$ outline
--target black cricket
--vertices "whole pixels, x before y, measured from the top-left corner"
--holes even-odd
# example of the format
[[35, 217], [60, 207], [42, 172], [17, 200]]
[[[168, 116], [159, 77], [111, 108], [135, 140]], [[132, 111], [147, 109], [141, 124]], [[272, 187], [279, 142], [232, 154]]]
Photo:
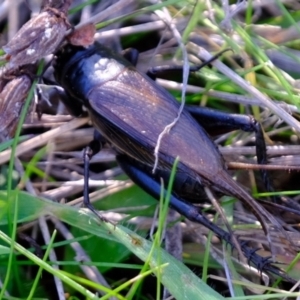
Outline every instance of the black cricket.
[[[117, 160], [124, 171], [132, 180], [155, 198], [159, 200], [161, 188], [160, 177], [167, 183], [169, 179], [170, 171], [176, 157], [180, 157], [170, 204], [177, 211], [192, 221], [202, 224], [211, 230], [218, 236], [234, 247], [234, 242], [231, 233], [225, 231], [208, 220], [192, 203], [199, 202], [199, 198], [203, 190], [203, 185], [208, 186], [215, 190], [235, 197], [250, 209], [260, 222], [271, 246], [270, 227], [283, 232], [282, 227], [272, 215], [262, 207], [227, 173], [225, 164], [219, 151], [205, 130], [217, 129], [233, 130], [241, 127], [246, 131], [252, 130], [256, 132], [258, 147], [258, 160], [262, 163], [266, 161], [265, 146], [260, 126], [253, 118], [246, 116], [235, 116], [200, 108], [185, 108], [175, 126], [163, 137], [159, 150], [159, 159], [157, 169], [153, 175], [152, 171], [155, 161], [154, 151], [159, 134], [177, 117], [180, 104], [166, 91], [145, 74], [140, 73], [130, 62], [121, 55], [115, 53], [98, 43], [86, 48], [69, 45], [62, 48], [57, 54], [55, 65], [55, 77], [57, 81], [65, 90], [68, 96], [64, 102], [73, 115], [78, 116], [83, 113], [83, 106], [87, 111], [93, 124], [101, 136], [98, 141], [107, 141], [113, 146], [117, 153]], [[285, 273], [271, 263], [270, 258], [263, 258], [245, 244], [241, 243], [241, 248], [247, 259], [253, 263], [258, 269], [271, 272], [292, 281]], [[93, 147], [86, 152], [86, 161], [101, 148], [101, 143], [92, 143]], [[85, 199], [85, 205], [94, 211], [86, 192]], [[211, 124], [216, 125], [211, 128]]]

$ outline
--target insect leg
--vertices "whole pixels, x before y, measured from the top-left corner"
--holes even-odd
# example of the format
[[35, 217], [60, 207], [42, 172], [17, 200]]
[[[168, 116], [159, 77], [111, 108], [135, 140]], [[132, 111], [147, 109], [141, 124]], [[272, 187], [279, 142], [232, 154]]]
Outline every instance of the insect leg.
[[[181, 72], [182, 74], [183, 66], [179, 65], [175, 66], [169, 65], [161, 65], [163, 66], [158, 66], [151, 68], [147, 71], [147, 75], [152, 79], [155, 80], [155, 79], [163, 74], [168, 73]], [[217, 53], [208, 60], [198, 65], [194, 65], [189, 67], [190, 72], [195, 72], [206, 66], [210, 64], [217, 59], [225, 52], [232, 49], [225, 49]]]
[[[249, 115], [231, 114], [207, 108], [196, 106], [186, 106], [186, 108], [190, 113], [205, 130], [211, 135], [221, 134], [235, 130], [242, 130], [248, 132], [255, 132], [255, 140], [257, 160], [258, 164], [268, 164], [266, 146], [263, 134], [262, 128], [259, 122]], [[274, 191], [269, 174], [267, 170], [260, 170], [261, 175], [266, 188], [270, 192]], [[272, 200], [276, 203], [279, 199], [273, 196]]]
[[[232, 235], [216, 225], [209, 220], [200, 212], [196, 206], [179, 198], [172, 194], [171, 193], [170, 202], [170, 206], [182, 215], [193, 222], [201, 224], [213, 232], [221, 239], [235, 248], [235, 244], [233, 240]], [[160, 199], [161, 184], [158, 182], [146, 172], [142, 168], [138, 163], [136, 165], [132, 164], [132, 160], [124, 155], [117, 155], [117, 160], [121, 167], [130, 178], [137, 184], [156, 199]], [[259, 255], [252, 249], [246, 246], [246, 243], [240, 243], [240, 246], [247, 260], [251, 262], [258, 270], [263, 271], [263, 270], [280, 276], [291, 282], [295, 282], [295, 280], [291, 278], [283, 271], [275, 266], [267, 259]]]
[[94, 130], [94, 137], [92, 141], [90, 143], [84, 150], [83, 158], [84, 164], [84, 186], [83, 195], [84, 199], [83, 201], [85, 206], [89, 209], [103, 221], [107, 220], [99, 214], [95, 209], [93, 205], [91, 204], [89, 196], [89, 173], [90, 161], [92, 157], [102, 149], [104, 142], [104, 140], [100, 133], [96, 130]]
[[136, 66], [137, 64], [139, 53], [137, 49], [132, 48], [128, 48], [124, 50], [121, 53], [122, 56], [129, 61], [132, 65]]

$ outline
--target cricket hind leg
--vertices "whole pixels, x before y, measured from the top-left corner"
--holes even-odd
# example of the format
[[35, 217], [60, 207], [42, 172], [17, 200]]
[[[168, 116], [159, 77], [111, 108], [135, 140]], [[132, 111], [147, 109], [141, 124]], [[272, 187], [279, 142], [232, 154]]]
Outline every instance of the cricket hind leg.
[[[214, 232], [218, 237], [235, 248], [235, 243], [231, 233], [227, 232], [210, 221], [199, 211], [197, 207], [192, 204], [177, 197], [173, 194], [170, 195], [170, 206], [182, 215], [191, 221], [202, 225]], [[117, 155], [117, 161], [126, 174], [138, 185], [151, 195], [158, 200], [160, 199], [161, 187], [160, 183], [156, 179], [151, 176], [149, 172], [145, 172], [146, 167], [136, 162], [125, 155]], [[266, 271], [279, 276], [290, 282], [295, 282], [295, 280], [291, 278], [283, 271], [272, 264], [271, 260], [265, 258], [259, 255], [244, 243], [240, 243], [240, 247], [246, 258], [250, 262], [260, 271]]]
[[[255, 135], [255, 143], [257, 160], [258, 164], [266, 164], [268, 163], [266, 146], [262, 128], [259, 122], [252, 117], [254, 116], [246, 115], [235, 114], [225, 113], [220, 111], [198, 106], [187, 106], [186, 108], [190, 113], [196, 120], [210, 135], [214, 135], [226, 133], [235, 130], [242, 130], [246, 132], [253, 132]], [[260, 169], [260, 173], [267, 191], [272, 192], [274, 191], [269, 173], [267, 170]], [[280, 201], [279, 197], [272, 197], [272, 201], [276, 203]]]
[[[223, 112], [209, 108], [191, 105], [187, 105], [186, 108], [198, 123], [212, 136], [229, 132], [235, 130], [241, 130], [247, 132], [253, 132], [255, 135], [255, 143], [257, 160], [258, 164], [268, 164], [267, 150], [263, 132], [261, 125], [254, 117], [250, 115], [232, 114]], [[273, 203], [289, 206], [291, 209], [298, 210], [300, 214], [300, 205], [295, 201], [287, 197], [272, 196], [271, 199]], [[272, 181], [269, 172], [266, 170], [261, 169], [260, 174], [267, 192], [274, 192]]]

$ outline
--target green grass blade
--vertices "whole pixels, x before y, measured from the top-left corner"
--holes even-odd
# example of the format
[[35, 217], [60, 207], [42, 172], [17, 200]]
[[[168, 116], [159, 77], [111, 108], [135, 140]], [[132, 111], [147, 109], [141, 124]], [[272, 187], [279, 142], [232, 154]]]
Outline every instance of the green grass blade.
[[[54, 215], [62, 221], [86, 231], [91, 234], [116, 240], [123, 244], [134, 254], [144, 261], [148, 259], [151, 270], [157, 269], [161, 272], [160, 277], [162, 283], [176, 299], [208, 299], [217, 300], [225, 299], [202, 281], [182, 263], [177, 260], [162, 249], [152, 248], [152, 243], [146, 240], [124, 226], [110, 224], [110, 223], [99, 222], [91, 212], [86, 209], [78, 209], [49, 201], [36, 198], [24, 192], [13, 192], [10, 199], [12, 207], [14, 206], [14, 196], [18, 196], [19, 200], [18, 208], [18, 214], [16, 218], [18, 222], [33, 219], [40, 215], [49, 214]], [[5, 192], [0, 192], [0, 204], [7, 205], [7, 196]], [[0, 224], [4, 224], [7, 218], [2, 215], [0, 218]], [[149, 253], [152, 250], [152, 254], [149, 260]]]

